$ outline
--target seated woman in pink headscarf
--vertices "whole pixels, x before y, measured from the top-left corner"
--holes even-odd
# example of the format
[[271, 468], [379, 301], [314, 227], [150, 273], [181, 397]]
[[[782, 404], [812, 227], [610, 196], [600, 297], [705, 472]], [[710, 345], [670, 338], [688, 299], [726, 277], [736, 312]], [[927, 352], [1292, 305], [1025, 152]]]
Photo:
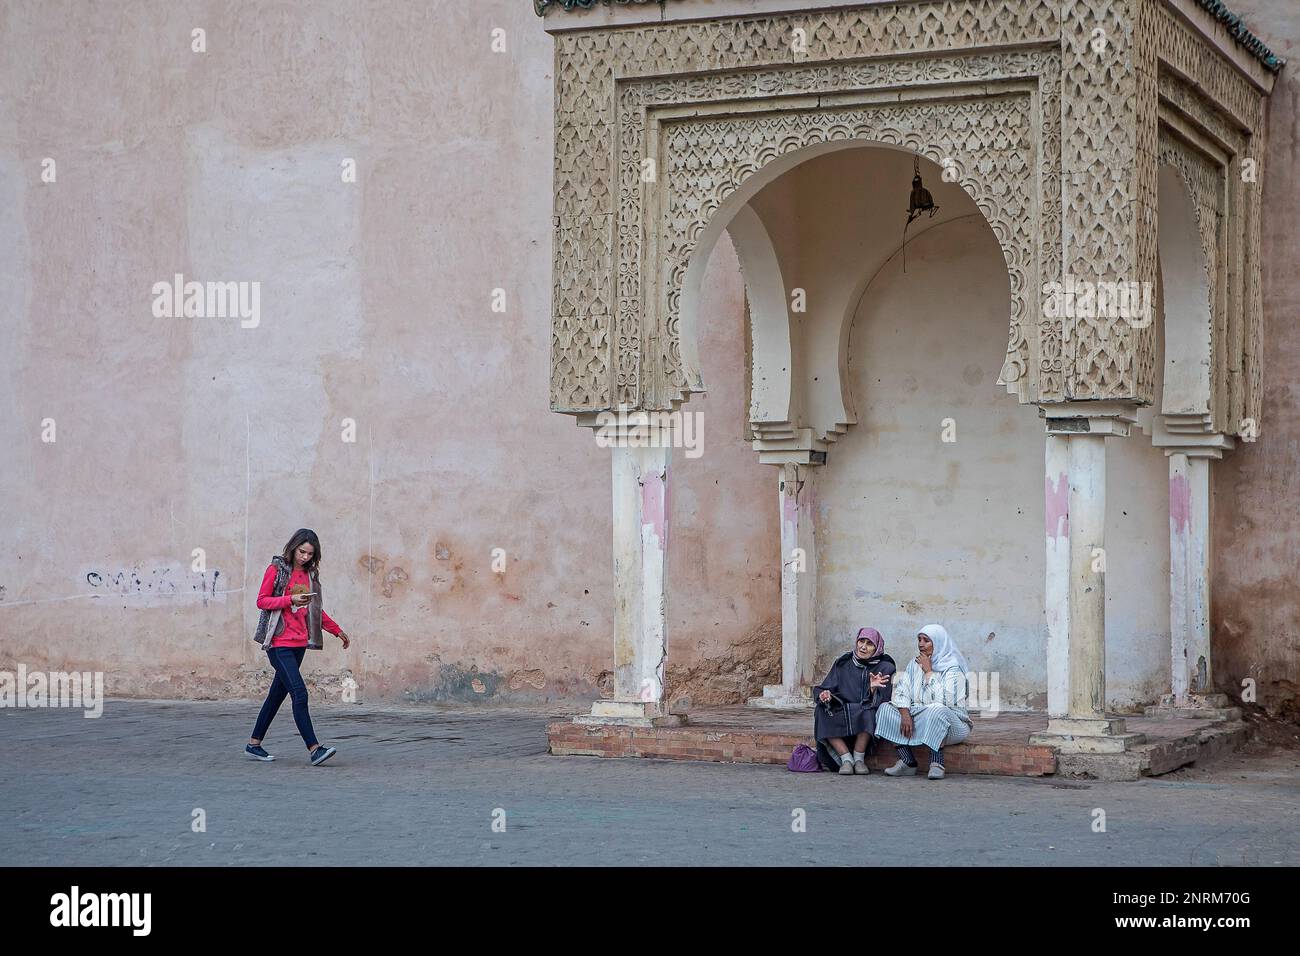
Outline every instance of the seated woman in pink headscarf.
[[915, 775], [918, 763], [911, 747], [924, 744], [929, 750], [929, 779], [943, 779], [943, 747], [965, 741], [970, 733], [971, 721], [967, 713], [967, 663], [945, 629], [939, 625], [926, 625], [918, 634], [918, 654], [896, 680], [890, 702], [882, 705], [877, 715], [876, 732], [880, 738], [895, 743], [899, 760], [884, 772], [890, 776]]
[[812, 690], [816, 701], [814, 729], [818, 758], [823, 768], [844, 775], [867, 774], [866, 753], [875, 730], [875, 710], [890, 697], [890, 681], [896, 669], [893, 659], [884, 653], [884, 638], [875, 628], [866, 627], [859, 629], [853, 650], [840, 656], [831, 667], [824, 681]]

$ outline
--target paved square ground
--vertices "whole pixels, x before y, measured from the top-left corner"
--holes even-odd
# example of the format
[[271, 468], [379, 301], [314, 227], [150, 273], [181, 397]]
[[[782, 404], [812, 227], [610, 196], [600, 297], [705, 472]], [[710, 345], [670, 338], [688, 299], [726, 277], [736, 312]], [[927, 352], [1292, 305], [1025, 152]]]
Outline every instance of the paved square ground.
[[[0, 860], [9, 865], [482, 865], [621, 864], [691, 865], [897, 863], [919, 858], [957, 865], [1300, 865], [1300, 753], [1259, 747], [1161, 778], [1119, 783], [954, 775], [943, 781], [791, 774], [782, 767], [547, 755], [545, 725], [555, 712], [458, 708], [384, 708], [311, 705], [318, 735], [340, 751], [325, 767], [310, 768], [286, 702], [265, 743], [278, 760], [260, 764], [241, 756], [260, 702], [172, 702], [108, 700], [99, 719], [85, 719], [78, 710], [0, 710]], [[190, 829], [196, 808], [205, 811], [206, 833]], [[1105, 812], [1106, 832], [1093, 832], [1097, 809]], [[806, 832], [792, 831], [796, 810], [803, 810]], [[504, 812], [505, 833], [491, 829], [497, 810]]]

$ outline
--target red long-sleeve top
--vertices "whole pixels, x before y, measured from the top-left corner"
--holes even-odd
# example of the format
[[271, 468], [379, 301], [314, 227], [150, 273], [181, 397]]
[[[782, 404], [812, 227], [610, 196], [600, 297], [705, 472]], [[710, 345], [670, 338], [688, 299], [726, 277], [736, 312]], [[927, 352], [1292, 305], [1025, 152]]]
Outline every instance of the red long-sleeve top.
[[[311, 580], [305, 572], [295, 567], [285, 588], [285, 593], [279, 597], [273, 595], [276, 572], [275, 564], [270, 564], [267, 569], [257, 597], [257, 607], [262, 610], [281, 610], [285, 626], [282, 632], [272, 640], [271, 647], [306, 647], [308, 643], [307, 624], [307, 607], [293, 608], [290, 593], [294, 585], [301, 584], [307, 592], [311, 590]], [[341, 628], [321, 609], [321, 621], [323, 629], [336, 636], [340, 634]]]

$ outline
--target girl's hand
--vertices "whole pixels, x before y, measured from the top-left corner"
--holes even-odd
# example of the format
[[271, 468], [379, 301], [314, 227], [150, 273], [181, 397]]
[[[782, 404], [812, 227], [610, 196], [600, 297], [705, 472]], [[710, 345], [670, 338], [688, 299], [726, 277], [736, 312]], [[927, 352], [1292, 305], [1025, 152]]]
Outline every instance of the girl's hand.
[[291, 605], [294, 607], [301, 607], [307, 605], [310, 601], [310, 595], [303, 593], [291, 595]]
[[340, 640], [342, 641], [343, 649], [348, 649], [350, 645], [350, 640], [346, 632], [340, 631], [339, 636]]

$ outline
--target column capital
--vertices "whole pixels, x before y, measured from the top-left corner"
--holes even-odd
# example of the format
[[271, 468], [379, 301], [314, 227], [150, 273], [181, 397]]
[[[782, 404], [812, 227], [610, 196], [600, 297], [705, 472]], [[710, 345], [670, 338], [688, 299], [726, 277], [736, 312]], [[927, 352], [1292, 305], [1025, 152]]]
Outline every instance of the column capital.
[[1153, 446], [1161, 448], [1167, 456], [1182, 454], [1190, 458], [1199, 458], [1222, 459], [1225, 453], [1235, 449], [1235, 438], [1220, 432], [1199, 433], [1171, 432], [1165, 426], [1162, 418], [1156, 418], [1152, 439]]
[[797, 452], [760, 452], [760, 463], [777, 466], [783, 469], [789, 466], [796, 466], [800, 468], [816, 468], [826, 464], [827, 453], [814, 451], [808, 454]]
[[1074, 401], [1039, 405], [1040, 412], [1045, 420], [1047, 434], [1069, 437], [1085, 435], [1125, 437], [1129, 435], [1130, 428], [1136, 421], [1137, 407], [1135, 403], [1119, 401]]
[[755, 436], [750, 444], [759, 454], [760, 463], [778, 465], [794, 464], [801, 465], [821, 465], [827, 461], [827, 442], [816, 439], [813, 428], [794, 426], [784, 423], [763, 423], [750, 421]]
[[685, 458], [698, 458], [703, 452], [703, 416], [701, 412], [684, 410], [676, 402], [672, 409], [652, 410], [621, 407], [617, 409], [583, 413], [573, 416], [578, 427], [591, 428], [599, 446], [610, 448], [685, 448]]

